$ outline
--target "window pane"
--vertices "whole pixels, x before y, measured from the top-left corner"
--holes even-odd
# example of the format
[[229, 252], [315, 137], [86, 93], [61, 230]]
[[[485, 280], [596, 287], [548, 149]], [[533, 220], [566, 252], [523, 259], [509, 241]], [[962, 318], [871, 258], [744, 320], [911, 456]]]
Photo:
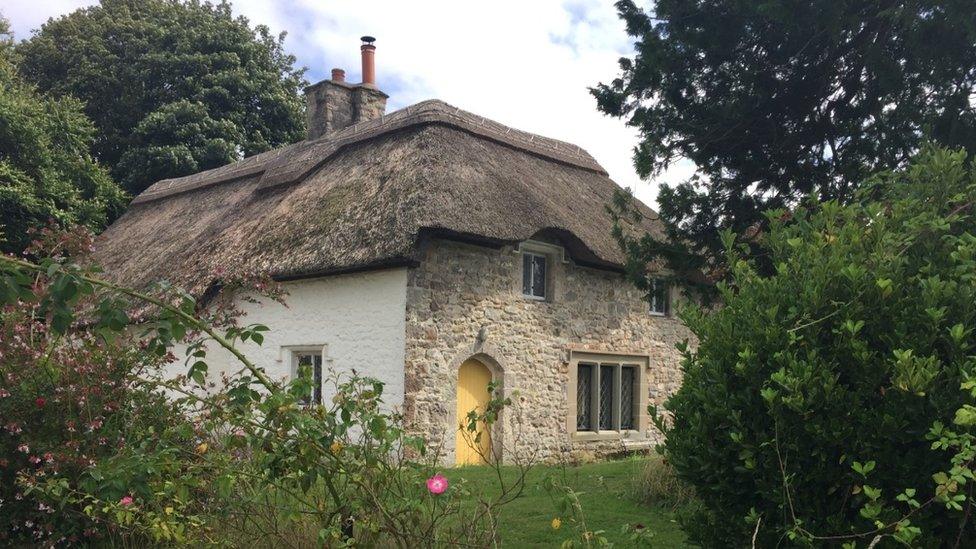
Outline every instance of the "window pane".
[[592, 421], [592, 366], [587, 364], [579, 364], [577, 372], [577, 430], [586, 431], [593, 430]]
[[546, 258], [543, 256], [536, 255], [531, 257], [533, 261], [532, 276], [532, 295], [536, 297], [545, 297], [546, 293]]
[[532, 256], [528, 254], [523, 254], [523, 295], [532, 295]]
[[652, 312], [659, 314], [668, 314], [668, 303], [669, 295], [667, 282], [659, 278], [654, 278], [651, 282], [650, 303]]
[[314, 359], [313, 374], [313, 404], [322, 404], [322, 359], [321, 354], [317, 354], [312, 358]]
[[600, 411], [599, 426], [601, 430], [613, 430], [613, 406], [614, 402], [613, 393], [613, 373], [614, 367], [610, 365], [600, 365], [600, 400], [599, 409]]
[[308, 367], [312, 380], [312, 389], [310, 395], [301, 400], [301, 404], [321, 404], [322, 400], [322, 358], [320, 353], [302, 353], [297, 355], [299, 372], [300, 373]]
[[632, 366], [624, 366], [621, 370], [621, 395], [620, 400], [621, 404], [620, 413], [621, 429], [625, 430], [630, 429], [634, 429], [634, 397], [636, 378], [636, 369]]

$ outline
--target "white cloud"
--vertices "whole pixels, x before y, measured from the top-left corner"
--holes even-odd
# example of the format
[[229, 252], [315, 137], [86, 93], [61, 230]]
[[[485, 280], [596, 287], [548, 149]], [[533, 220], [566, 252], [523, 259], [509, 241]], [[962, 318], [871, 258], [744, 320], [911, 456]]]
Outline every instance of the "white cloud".
[[[620, 185], [634, 188], [638, 197], [653, 206], [658, 182], [678, 182], [690, 176], [695, 167], [688, 161], [678, 163], [654, 182], [640, 181], [630, 159], [638, 134], [621, 121], [600, 115], [587, 88], [617, 76], [617, 59], [632, 52], [632, 45], [611, 3], [604, 0], [498, 0], [489, 3], [452, 0], [398, 1], [394, 0], [328, 0], [289, 0], [281, 3], [262, 0], [235, 0], [235, 10], [257, 23], [267, 24], [274, 32], [287, 31], [286, 48], [297, 56], [299, 64], [309, 67], [309, 80], [324, 78], [332, 67], [345, 67], [349, 81], [359, 79], [359, 36], [369, 34], [377, 37], [377, 78], [379, 87], [390, 94], [390, 108], [399, 108], [427, 98], [438, 98], [457, 106], [517, 128], [578, 144], [590, 152]], [[39, 5], [33, 0], [7, 0], [3, 13], [10, 19], [18, 37], [23, 38], [48, 18], [70, 11], [87, 2], [60, 0]]]

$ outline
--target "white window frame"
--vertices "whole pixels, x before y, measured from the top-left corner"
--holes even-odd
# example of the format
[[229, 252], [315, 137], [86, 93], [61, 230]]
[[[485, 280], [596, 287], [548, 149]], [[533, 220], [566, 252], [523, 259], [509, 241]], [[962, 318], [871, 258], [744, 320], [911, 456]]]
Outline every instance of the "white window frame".
[[[310, 405], [321, 404], [324, 395], [325, 377], [327, 370], [327, 363], [330, 362], [327, 358], [327, 346], [323, 345], [298, 345], [296, 346], [288, 346], [282, 347], [282, 354], [286, 355], [289, 362], [289, 373], [290, 379], [294, 379], [298, 377], [299, 373], [300, 359], [302, 355], [318, 355], [320, 358], [320, 376], [319, 399], [318, 403], [314, 402], [315, 387], [312, 387], [312, 393], [308, 398], [308, 402], [304, 405]], [[314, 367], [313, 369], [313, 381], [314, 379]]]
[[[518, 293], [527, 299], [540, 302], [552, 301], [555, 291], [555, 272], [554, 268], [557, 263], [568, 264], [569, 262], [563, 247], [557, 244], [530, 239], [520, 242], [514, 249], [514, 253], [519, 254], [518, 269]], [[524, 264], [526, 254], [545, 257], [546, 261], [545, 297], [540, 297], [525, 293], [523, 284]]]
[[[666, 278], [660, 277], [651, 277], [650, 281], [652, 288], [649, 301], [649, 311], [652, 316], [666, 317], [670, 315], [671, 303], [671, 287]], [[658, 290], [658, 284], [665, 284], [663, 310], [657, 310], [657, 299], [655, 294]]]
[[[549, 298], [550, 288], [550, 284], [549, 280], [551, 275], [550, 257], [545, 254], [527, 251], [523, 251], [522, 254], [521, 268], [522, 278], [522, 294], [525, 298], [538, 301], [545, 301]], [[526, 260], [537, 257], [542, 258], [545, 263], [545, 275], [543, 278], [543, 295], [540, 296], [530, 293], [526, 293], [525, 289], [524, 272]], [[535, 261], [530, 261], [530, 291], [531, 293], [531, 281], [534, 280], [534, 276]]]
[[[648, 402], [648, 371], [650, 359], [648, 355], [627, 353], [582, 351], [571, 350], [569, 354], [569, 378], [567, 400], [567, 426], [572, 440], [582, 441], [644, 438], [644, 434], [649, 429], [650, 419], [646, 411]], [[578, 430], [577, 425], [578, 405], [577, 407], [578, 372], [580, 365], [591, 365], [590, 420], [590, 430]], [[613, 398], [617, 404], [612, 411], [611, 429], [600, 429], [600, 386], [601, 366], [611, 366], [613, 370]], [[622, 371], [624, 367], [633, 367], [635, 376], [631, 406], [632, 410], [632, 429], [621, 429], [621, 403]]]

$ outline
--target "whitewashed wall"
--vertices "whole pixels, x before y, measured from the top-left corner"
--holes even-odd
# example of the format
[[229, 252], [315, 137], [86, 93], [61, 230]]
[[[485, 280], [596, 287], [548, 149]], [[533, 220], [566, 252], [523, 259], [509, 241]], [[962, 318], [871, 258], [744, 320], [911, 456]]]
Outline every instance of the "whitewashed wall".
[[[283, 379], [293, 374], [292, 350], [323, 349], [323, 376], [328, 378], [328, 371], [349, 372], [354, 369], [360, 374], [377, 378], [386, 383], [384, 400], [390, 407], [399, 407], [403, 404], [404, 388], [405, 318], [407, 269], [400, 268], [284, 283], [286, 306], [261, 297], [256, 304], [243, 299], [237, 299], [237, 305], [246, 315], [241, 321], [241, 325], [257, 323], [269, 326], [261, 346], [248, 342], [241, 347], [245, 355], [257, 364], [265, 367], [272, 378]], [[222, 373], [232, 374], [241, 369], [241, 364], [222, 348], [208, 350], [209, 381], [219, 382]], [[168, 368], [168, 375], [185, 373], [185, 348], [177, 348], [173, 351], [179, 360]], [[323, 399], [330, 399], [333, 393], [327, 385], [323, 392]]]

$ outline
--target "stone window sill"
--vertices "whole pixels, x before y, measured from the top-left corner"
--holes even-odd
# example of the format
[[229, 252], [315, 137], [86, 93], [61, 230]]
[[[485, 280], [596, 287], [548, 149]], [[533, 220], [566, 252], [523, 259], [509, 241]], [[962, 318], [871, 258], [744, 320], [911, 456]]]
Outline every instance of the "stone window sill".
[[572, 433], [571, 437], [573, 441], [583, 442], [596, 441], [621, 440], [641, 440], [644, 438], [641, 432], [636, 430], [626, 430], [622, 431], [608, 430], [602, 430], [600, 431], [577, 431]]

